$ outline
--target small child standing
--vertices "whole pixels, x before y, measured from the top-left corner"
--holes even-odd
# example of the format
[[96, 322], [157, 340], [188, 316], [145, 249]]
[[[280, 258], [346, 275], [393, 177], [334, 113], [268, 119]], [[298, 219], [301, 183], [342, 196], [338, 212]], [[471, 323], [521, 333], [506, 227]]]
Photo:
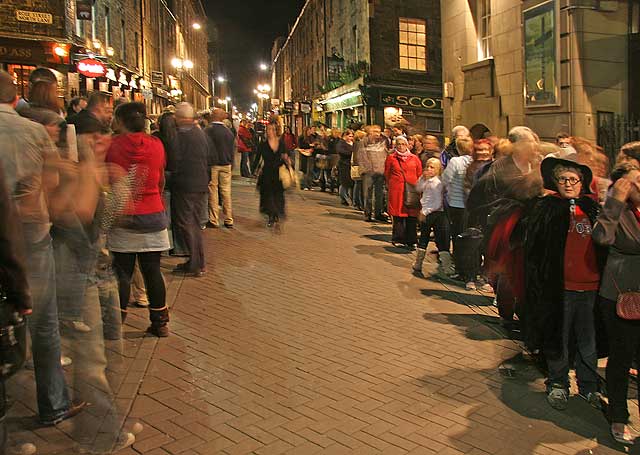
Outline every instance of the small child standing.
[[422, 193], [421, 204], [422, 208], [419, 216], [420, 228], [420, 238], [418, 244], [416, 259], [412, 267], [415, 272], [421, 273], [428, 243], [432, 230], [434, 233], [435, 241], [439, 256], [438, 273], [445, 275], [452, 269], [453, 262], [449, 250], [450, 243], [449, 232], [449, 223], [444, 208], [443, 194], [444, 188], [440, 178], [442, 171], [441, 162], [436, 158], [427, 159], [422, 175], [416, 185], [416, 190]]

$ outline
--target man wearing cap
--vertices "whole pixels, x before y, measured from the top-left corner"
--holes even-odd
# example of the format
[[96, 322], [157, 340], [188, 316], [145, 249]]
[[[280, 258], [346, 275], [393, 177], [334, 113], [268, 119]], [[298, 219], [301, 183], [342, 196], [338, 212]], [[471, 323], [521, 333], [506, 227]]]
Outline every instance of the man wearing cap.
[[200, 226], [200, 214], [204, 211], [209, 181], [209, 167], [211, 163], [209, 156], [209, 141], [206, 134], [195, 124], [195, 111], [189, 103], [183, 102], [176, 106], [175, 116], [178, 129], [178, 133], [173, 146], [167, 149], [167, 170], [171, 172], [171, 204], [172, 220], [174, 227], [180, 231], [188, 247], [190, 256], [188, 261], [176, 267], [175, 272], [183, 272], [195, 277], [203, 276], [206, 268], [204, 255], [203, 236]]
[[211, 178], [209, 186], [209, 225], [212, 227], [219, 227], [219, 199], [222, 199], [223, 221], [225, 227], [232, 228], [234, 223], [232, 212], [231, 187], [231, 170], [234, 157], [234, 146], [235, 138], [233, 132], [223, 123], [228, 115], [224, 110], [217, 108], [212, 111], [212, 121], [205, 131], [210, 140], [210, 155], [213, 159], [213, 165], [211, 169]]
[[530, 350], [539, 349], [544, 353], [548, 367], [547, 400], [554, 409], [566, 409], [569, 395], [570, 352], [575, 354], [575, 365], [580, 395], [593, 406], [599, 408], [601, 404], [598, 389], [597, 358], [594, 313], [594, 307], [600, 283], [600, 266], [603, 259], [603, 250], [592, 241], [592, 229], [599, 213], [599, 204], [590, 192], [590, 184], [593, 177], [590, 168], [572, 161], [550, 156], [542, 161], [541, 172], [548, 195], [537, 199], [525, 219], [525, 281], [526, 297], [519, 315], [522, 319], [524, 339]]

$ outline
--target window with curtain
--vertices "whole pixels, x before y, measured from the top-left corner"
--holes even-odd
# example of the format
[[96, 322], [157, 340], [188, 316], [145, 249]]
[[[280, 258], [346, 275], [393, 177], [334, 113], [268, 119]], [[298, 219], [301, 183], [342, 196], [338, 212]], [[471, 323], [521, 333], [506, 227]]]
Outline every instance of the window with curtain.
[[427, 48], [426, 33], [426, 21], [421, 19], [399, 18], [399, 65], [400, 69], [420, 71], [426, 71], [427, 67], [426, 52]]

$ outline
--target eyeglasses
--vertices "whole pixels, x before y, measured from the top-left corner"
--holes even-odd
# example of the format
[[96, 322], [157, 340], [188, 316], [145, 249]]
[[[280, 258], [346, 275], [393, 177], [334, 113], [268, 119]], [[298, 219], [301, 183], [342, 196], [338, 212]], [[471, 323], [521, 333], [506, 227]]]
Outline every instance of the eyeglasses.
[[560, 177], [556, 179], [559, 184], [562, 185], [566, 185], [568, 182], [570, 186], [574, 186], [581, 182], [581, 180], [577, 178], [573, 177]]

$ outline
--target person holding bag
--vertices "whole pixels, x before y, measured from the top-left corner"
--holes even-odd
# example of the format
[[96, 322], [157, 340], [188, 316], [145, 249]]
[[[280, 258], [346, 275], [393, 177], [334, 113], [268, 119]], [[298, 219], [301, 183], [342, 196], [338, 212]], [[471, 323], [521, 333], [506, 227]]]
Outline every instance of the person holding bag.
[[394, 141], [394, 151], [386, 159], [384, 173], [388, 190], [388, 205], [387, 212], [392, 216], [393, 224], [392, 242], [395, 247], [398, 243], [410, 249], [414, 248], [417, 241], [417, 219], [420, 209], [419, 196], [415, 190], [415, 186], [422, 173], [422, 164], [419, 158], [408, 149], [408, 140], [403, 136], [397, 136]]
[[627, 302], [634, 303], [632, 298], [637, 298], [640, 287], [638, 275], [640, 268], [640, 168], [628, 163], [622, 163], [615, 168], [610, 178], [613, 182], [610, 193], [593, 229], [593, 238], [595, 242], [610, 247], [600, 289], [600, 305], [608, 332], [609, 352], [606, 375], [609, 404], [609, 414], [611, 436], [618, 442], [627, 445], [632, 445], [635, 441], [629, 427], [629, 416], [627, 400], [629, 373], [633, 360], [640, 365], [640, 320], [627, 319], [635, 316], [622, 307], [625, 303], [625, 297], [631, 297]]
[[267, 124], [266, 131], [267, 140], [263, 142], [257, 147], [264, 163], [263, 168], [257, 183], [260, 194], [260, 212], [268, 216], [267, 227], [279, 231], [279, 223], [285, 216], [285, 200], [283, 183], [280, 179], [280, 169], [282, 165], [292, 166], [284, 143], [281, 139], [278, 122], [276, 121]]

